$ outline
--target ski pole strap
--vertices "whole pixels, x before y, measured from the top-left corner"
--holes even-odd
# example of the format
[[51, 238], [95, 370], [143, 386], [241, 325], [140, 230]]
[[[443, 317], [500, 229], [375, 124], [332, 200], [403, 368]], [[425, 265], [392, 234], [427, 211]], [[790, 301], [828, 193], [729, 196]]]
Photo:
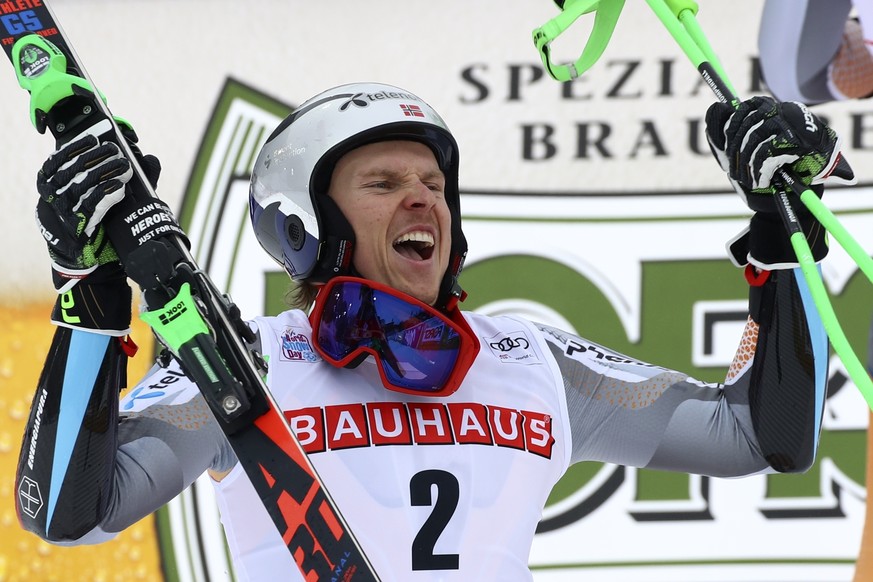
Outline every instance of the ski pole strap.
[[[599, 59], [609, 42], [624, 4], [625, 0], [566, 0], [559, 15], [533, 31], [532, 35], [535, 46], [540, 53], [545, 68], [553, 78], [559, 81], [569, 81], [581, 75]], [[579, 58], [575, 62], [566, 64], [555, 64], [551, 58], [550, 43], [574, 23], [579, 17], [592, 11], [596, 14], [591, 34]]]

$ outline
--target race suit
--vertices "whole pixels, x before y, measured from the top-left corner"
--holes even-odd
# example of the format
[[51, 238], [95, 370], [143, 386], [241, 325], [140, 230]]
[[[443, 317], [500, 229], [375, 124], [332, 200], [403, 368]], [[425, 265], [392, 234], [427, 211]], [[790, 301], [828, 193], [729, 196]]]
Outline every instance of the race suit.
[[[576, 335], [514, 317], [464, 313], [480, 343], [479, 355], [458, 390], [448, 397], [411, 396], [383, 389], [372, 357], [354, 369], [334, 368], [315, 355], [308, 317], [298, 309], [252, 321], [269, 366], [267, 383], [365, 553], [383, 580], [531, 580], [527, 557], [550, 490], [573, 462], [594, 461], [720, 477], [804, 471], [814, 462], [826, 392], [828, 344], [799, 269], [775, 271], [751, 289], [749, 321], [724, 383], [709, 383], [620, 354]], [[116, 338], [59, 327], [35, 396], [19, 467], [18, 482], [41, 487], [46, 507], [19, 506], [21, 524], [49, 541], [62, 544], [100, 543], [164, 505], [207, 470], [226, 477], [214, 483], [223, 525], [238, 578], [244, 580], [303, 580], [296, 566], [196, 386], [173, 364], [155, 368], [119, 402], [125, 356]], [[80, 405], [78, 422], [65, 418], [59, 400], [71, 392]], [[426, 504], [419, 499], [435, 493]]]

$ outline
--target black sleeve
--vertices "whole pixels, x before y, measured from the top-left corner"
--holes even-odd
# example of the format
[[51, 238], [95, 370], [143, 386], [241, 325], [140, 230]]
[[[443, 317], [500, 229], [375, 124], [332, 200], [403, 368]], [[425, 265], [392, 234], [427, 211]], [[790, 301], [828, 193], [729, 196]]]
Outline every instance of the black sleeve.
[[34, 397], [22, 444], [16, 478], [18, 498], [17, 511], [21, 526], [43, 538], [51, 540], [75, 539], [94, 527], [101, 519], [107, 506], [115, 462], [119, 391], [124, 383], [127, 359], [120, 338], [66, 327], [57, 327]]
[[161, 507], [191, 484], [209, 468], [224, 473], [238, 462], [223, 432], [195, 384], [181, 370], [174, 360], [166, 367], [155, 366], [119, 403], [119, 392], [125, 383], [127, 356], [123, 339], [84, 330], [61, 327], [57, 329], [35, 394], [20, 454], [17, 478], [19, 520], [24, 528], [48, 541], [63, 545], [100, 543]]
[[800, 269], [769, 271], [764, 284], [752, 286], [750, 294], [750, 316], [758, 325], [758, 335], [753, 364], [750, 372], [749, 401], [753, 424], [762, 454], [771, 467], [781, 472], [803, 472], [814, 464], [824, 406], [829, 355], [827, 339], [816, 309], [808, 292], [804, 293], [805, 284]]

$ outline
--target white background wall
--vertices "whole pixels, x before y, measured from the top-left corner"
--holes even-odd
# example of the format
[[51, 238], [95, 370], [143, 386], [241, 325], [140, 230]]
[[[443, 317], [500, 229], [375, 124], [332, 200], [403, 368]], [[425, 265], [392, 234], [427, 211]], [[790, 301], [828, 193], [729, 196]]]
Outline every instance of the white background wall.
[[[114, 112], [134, 122], [145, 150], [159, 156], [165, 166], [158, 193], [173, 205], [177, 205], [213, 104], [224, 79], [229, 75], [292, 104], [329, 86], [356, 80], [377, 80], [398, 84], [422, 95], [442, 113], [462, 144], [462, 189], [613, 191], [626, 189], [723, 188], [723, 178], [711, 159], [691, 156], [685, 147], [688, 118], [701, 118], [712, 97], [704, 88], [690, 95], [699, 78], [655, 16], [642, 1], [627, 2], [606, 54], [578, 85], [578, 94], [592, 96], [582, 100], [561, 100], [560, 85], [547, 78], [524, 88], [519, 101], [508, 101], [509, 66], [539, 63], [530, 32], [558, 13], [554, 4], [545, 0], [449, 0], [418, 2], [336, 0], [328, 2], [261, 0], [250, 2], [222, 0], [55, 0], [52, 5], [81, 58]], [[32, 220], [35, 169], [52, 149], [51, 137], [38, 135], [28, 123], [28, 98], [9, 71], [1, 76], [0, 159], [4, 277], [0, 278], [0, 292], [48, 293], [45, 252]], [[699, 20], [741, 92], [746, 90], [756, 39], [760, 2], [741, 0], [733, 2], [708, 2], [700, 9]], [[598, 163], [573, 161], [574, 123], [593, 120], [612, 123], [615, 159]], [[561, 153], [549, 162], [521, 162], [519, 123], [554, 124]], [[628, 157], [644, 119], [655, 122], [671, 155], [652, 160], [645, 148], [635, 160]], [[559, 58], [575, 59], [581, 51], [591, 19], [586, 17], [552, 46]], [[673, 59], [673, 97], [658, 97], [660, 61]], [[461, 71], [475, 65], [477, 79], [489, 87], [490, 97], [478, 103], [464, 103], [478, 95], [476, 86], [462, 79]], [[627, 68], [618, 62], [629, 60], [640, 62], [615, 99], [607, 95]], [[863, 178], [870, 153], [851, 152], [851, 159]]]

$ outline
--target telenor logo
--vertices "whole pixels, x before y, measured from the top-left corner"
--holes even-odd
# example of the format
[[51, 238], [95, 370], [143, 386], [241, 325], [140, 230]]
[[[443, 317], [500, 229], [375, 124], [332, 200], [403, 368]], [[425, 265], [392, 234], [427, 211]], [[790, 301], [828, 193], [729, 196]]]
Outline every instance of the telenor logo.
[[[380, 91], [375, 93], [357, 93], [349, 96], [348, 100], [339, 106], [339, 111], [345, 111], [352, 105], [359, 107], [367, 107], [371, 102], [389, 99], [398, 99], [414, 101], [420, 100], [415, 96], [409, 93]], [[424, 116], [418, 106], [412, 106], [406, 105], [401, 107], [407, 107], [416, 109], [419, 113], [403, 111], [407, 115]]]
[[352, 95], [349, 100], [342, 104], [339, 109], [340, 111], [344, 111], [352, 104], [358, 107], [366, 107], [370, 104], [367, 100], [360, 98], [365, 95], [362, 93], [357, 93]]

